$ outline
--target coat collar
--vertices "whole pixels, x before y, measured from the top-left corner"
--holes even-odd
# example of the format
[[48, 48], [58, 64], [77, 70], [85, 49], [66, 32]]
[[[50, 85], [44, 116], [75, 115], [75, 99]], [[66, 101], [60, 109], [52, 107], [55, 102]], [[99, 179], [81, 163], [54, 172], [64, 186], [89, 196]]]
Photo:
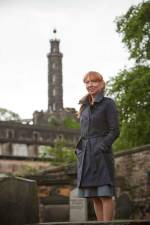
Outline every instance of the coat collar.
[[103, 100], [104, 96], [104, 92], [102, 91], [103, 92], [98, 92], [95, 98], [94, 102], [101, 102]]
[[[98, 92], [95, 98], [94, 103], [97, 102], [101, 102], [103, 100], [104, 96], [104, 92]], [[89, 94], [86, 95], [82, 98], [79, 100], [79, 104], [89, 104], [89, 99], [88, 101]]]

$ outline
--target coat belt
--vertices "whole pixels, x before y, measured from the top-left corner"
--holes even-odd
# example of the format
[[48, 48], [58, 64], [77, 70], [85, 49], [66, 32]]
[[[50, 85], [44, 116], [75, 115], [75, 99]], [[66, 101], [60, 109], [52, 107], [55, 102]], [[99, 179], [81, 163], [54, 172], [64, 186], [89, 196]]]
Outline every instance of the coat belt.
[[105, 134], [101, 135], [97, 135], [91, 136], [80, 137], [84, 140], [86, 140], [99, 137], [105, 137], [106, 135], [107, 134], [103, 135]]

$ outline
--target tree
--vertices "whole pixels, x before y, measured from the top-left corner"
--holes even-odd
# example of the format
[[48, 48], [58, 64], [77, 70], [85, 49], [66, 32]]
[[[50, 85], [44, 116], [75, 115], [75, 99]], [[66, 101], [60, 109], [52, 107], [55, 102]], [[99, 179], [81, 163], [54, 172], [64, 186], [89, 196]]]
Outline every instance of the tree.
[[130, 148], [141, 145], [148, 144], [150, 135], [150, 66], [147, 65], [150, 59], [150, 1], [146, 1], [141, 3], [136, 6], [131, 6], [127, 13], [121, 17], [117, 17], [116, 22], [117, 28], [117, 32], [121, 34], [122, 38], [122, 42], [126, 45], [129, 51], [130, 57], [135, 59], [135, 66], [130, 69], [125, 69], [120, 72], [117, 76], [111, 79], [108, 84], [108, 89], [107, 91], [109, 95], [113, 95], [115, 99], [117, 104], [120, 117], [120, 123], [121, 133], [114, 146], [116, 150]]
[[134, 58], [138, 63], [140, 62], [144, 62], [148, 60], [150, 60], [150, 1], [146, 1], [141, 3], [140, 3], [136, 6], [131, 6], [130, 8], [125, 15], [116, 18], [117, 30], [118, 33], [121, 33], [122, 38], [122, 42], [128, 47], [130, 58]]
[[120, 118], [121, 134], [120, 138], [118, 140], [115, 145], [116, 149], [122, 149], [126, 148], [133, 147], [149, 143], [150, 131], [150, 67], [137, 65], [129, 70], [124, 70], [120, 72], [117, 76], [109, 81], [108, 86], [108, 92], [110, 95], [114, 95], [119, 113]]
[[4, 108], [0, 108], [0, 120], [4, 121], [15, 120], [20, 120], [20, 116], [18, 114]]

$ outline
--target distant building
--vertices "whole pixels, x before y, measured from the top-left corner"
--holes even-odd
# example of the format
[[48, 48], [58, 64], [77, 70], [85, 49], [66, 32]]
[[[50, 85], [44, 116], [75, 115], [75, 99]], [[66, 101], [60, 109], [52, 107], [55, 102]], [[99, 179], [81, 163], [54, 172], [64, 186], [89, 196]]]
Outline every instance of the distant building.
[[[44, 125], [48, 124], [49, 121], [57, 119], [60, 123], [61, 125], [61, 121], [66, 117], [70, 117], [76, 119], [76, 110], [73, 108], [64, 108], [63, 105], [63, 81], [62, 64], [62, 60], [63, 54], [60, 52], [59, 47], [60, 41], [56, 37], [50, 40], [50, 51], [47, 55], [48, 61], [48, 108], [46, 112], [42, 111], [44, 110], [39, 111], [35, 111], [33, 114], [33, 123], [39, 125]], [[56, 35], [56, 30], [53, 30], [54, 35]]]

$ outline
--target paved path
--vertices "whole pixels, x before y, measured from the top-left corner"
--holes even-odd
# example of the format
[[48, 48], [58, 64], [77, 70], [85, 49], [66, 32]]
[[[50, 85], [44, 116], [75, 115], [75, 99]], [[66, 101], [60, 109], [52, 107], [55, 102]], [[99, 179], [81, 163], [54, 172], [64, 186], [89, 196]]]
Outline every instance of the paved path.
[[83, 222], [50, 222], [44, 223], [34, 224], [30, 224], [33, 225], [150, 225], [150, 220], [114, 220], [116, 221], [106, 222], [91, 221]]

